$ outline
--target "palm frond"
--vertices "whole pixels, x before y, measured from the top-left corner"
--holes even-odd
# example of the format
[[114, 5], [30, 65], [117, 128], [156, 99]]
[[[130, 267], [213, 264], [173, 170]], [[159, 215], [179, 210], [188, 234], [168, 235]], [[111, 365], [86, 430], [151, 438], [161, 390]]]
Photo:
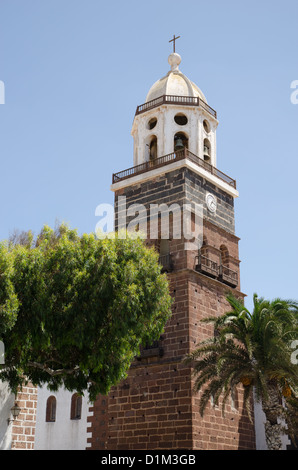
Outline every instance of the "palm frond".
[[253, 390], [258, 401], [269, 402], [272, 391], [272, 383], [276, 384], [281, 393], [282, 385], [286, 381], [293, 391], [298, 388], [298, 368], [290, 362], [290, 344], [292, 339], [297, 339], [298, 329], [298, 302], [276, 299], [271, 302], [254, 294], [254, 308], [252, 314], [247, 310], [242, 301], [230, 295], [226, 298], [232, 310], [218, 317], [205, 318], [202, 322], [214, 324], [217, 335], [199, 344], [196, 350], [185, 358], [185, 363], [191, 365], [193, 369], [194, 385], [195, 393], [201, 392], [200, 403], [200, 409], [202, 413], [211, 399], [216, 405], [222, 397], [222, 408], [223, 414], [227, 402], [233, 391], [240, 383], [246, 384], [243, 388], [244, 405], [251, 420], [251, 403]]

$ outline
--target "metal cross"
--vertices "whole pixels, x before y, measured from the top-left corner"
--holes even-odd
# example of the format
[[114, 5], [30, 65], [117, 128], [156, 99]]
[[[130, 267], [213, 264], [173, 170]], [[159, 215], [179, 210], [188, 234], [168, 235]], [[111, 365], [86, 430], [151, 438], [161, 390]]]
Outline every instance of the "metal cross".
[[173, 35], [173, 39], [172, 39], [168, 42], [173, 42], [173, 51], [175, 54], [175, 42], [179, 37], [180, 39], [180, 36], [176, 37], [174, 36], [176, 35]]

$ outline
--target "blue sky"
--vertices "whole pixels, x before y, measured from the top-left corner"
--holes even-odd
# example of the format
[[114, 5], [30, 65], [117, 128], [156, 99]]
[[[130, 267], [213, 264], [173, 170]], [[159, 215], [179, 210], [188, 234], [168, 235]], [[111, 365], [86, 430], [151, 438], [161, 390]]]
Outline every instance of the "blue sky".
[[180, 69], [202, 89], [210, 105], [218, 111], [217, 152], [217, 167], [236, 179], [240, 195], [236, 203], [236, 233], [240, 237], [241, 279], [242, 290], [248, 295], [247, 304], [250, 308], [252, 293], [269, 298], [281, 297], [298, 299], [297, 284], [298, 251], [297, 244], [298, 106], [291, 103], [291, 82], [298, 79], [298, 1], [282, 1], [186, 0], [116, 1], [86, 0], [0, 0], [0, 79], [5, 83], [5, 105], [0, 105], [0, 144], [1, 174], [0, 239], [6, 239], [14, 229], [39, 231], [45, 223], [53, 226], [56, 220], [65, 221], [80, 232], [92, 232], [96, 226], [95, 207], [102, 203], [114, 203], [110, 188], [112, 173], [133, 165], [131, 128], [136, 106], [143, 103], [150, 86], [170, 69], [166, 60], [172, 49], [168, 41], [175, 34], [181, 36], [175, 48], [182, 58]]

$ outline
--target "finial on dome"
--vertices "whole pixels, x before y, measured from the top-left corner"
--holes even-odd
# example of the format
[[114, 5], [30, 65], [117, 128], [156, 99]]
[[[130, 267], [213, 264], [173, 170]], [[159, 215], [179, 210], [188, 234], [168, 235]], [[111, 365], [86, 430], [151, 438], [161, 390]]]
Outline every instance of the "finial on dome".
[[173, 35], [173, 39], [172, 39], [168, 42], [173, 42], [173, 51], [168, 58], [168, 61], [171, 67], [172, 72], [179, 71], [179, 69], [178, 67], [181, 62], [181, 58], [180, 55], [175, 52], [175, 43], [178, 38], [180, 38], [180, 36], [177, 36]]
[[171, 67], [172, 72], [178, 72], [179, 70], [179, 68], [178, 67], [181, 62], [181, 56], [177, 53], [173, 52], [175, 53], [171, 53], [168, 58], [168, 61]]

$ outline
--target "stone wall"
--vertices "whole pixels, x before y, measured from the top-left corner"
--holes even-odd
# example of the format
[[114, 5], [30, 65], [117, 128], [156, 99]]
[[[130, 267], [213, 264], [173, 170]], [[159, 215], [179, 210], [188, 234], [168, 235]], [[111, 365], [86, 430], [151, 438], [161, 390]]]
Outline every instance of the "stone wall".
[[[147, 209], [147, 215], [149, 215], [150, 204], [166, 204], [169, 206], [173, 204], [178, 204], [180, 205], [194, 203], [203, 205], [203, 211], [204, 219], [233, 234], [235, 229], [234, 214], [234, 201], [232, 197], [215, 186], [194, 172], [187, 168], [180, 168], [150, 180], [121, 189], [115, 193], [115, 230], [118, 230], [119, 224], [119, 216], [123, 215], [123, 210], [118, 205], [118, 196], [126, 196], [126, 209], [133, 204], [143, 204]], [[217, 210], [215, 214], [212, 214], [207, 210], [205, 200], [207, 192], [215, 195], [217, 199]], [[127, 217], [127, 224], [134, 217]]]
[[[199, 412], [199, 396], [193, 392], [193, 379], [191, 369], [183, 362], [183, 358], [197, 346], [199, 342], [214, 334], [210, 326], [200, 323], [203, 318], [222, 314], [229, 308], [225, 295], [232, 289], [218, 279], [214, 279], [196, 270], [196, 258], [198, 250], [185, 250], [184, 239], [174, 239], [171, 232], [169, 239], [169, 250], [173, 263], [172, 269], [168, 272], [171, 294], [173, 298], [172, 315], [158, 344], [142, 351], [130, 369], [126, 380], [112, 389], [108, 397], [99, 397], [92, 409], [93, 415], [90, 419], [90, 430], [92, 437], [89, 441], [91, 449], [125, 450], [152, 449], [253, 449], [255, 445], [253, 426], [243, 410], [242, 393], [240, 389], [233, 403], [229, 404], [225, 419], [220, 410], [210, 406], [202, 419]], [[115, 193], [116, 231], [124, 211], [133, 204], [143, 204], [147, 210], [142, 220], [148, 221], [150, 204], [188, 204], [192, 202], [203, 205], [204, 222], [203, 227], [204, 241], [220, 260], [222, 245], [227, 252], [227, 261], [239, 275], [238, 239], [234, 233], [234, 202], [232, 197], [217, 188], [189, 169], [185, 167], [119, 190]], [[217, 210], [215, 214], [207, 211], [205, 199], [208, 192], [215, 194], [217, 201]], [[118, 205], [120, 196], [125, 196], [126, 207]], [[152, 244], [159, 248], [160, 239], [154, 242], [148, 238], [147, 243]], [[126, 219], [127, 224], [136, 216], [134, 214]], [[236, 294], [243, 297], [238, 284]], [[151, 236], [147, 225], [147, 236]]]
[[12, 441], [11, 450], [34, 450], [36, 417], [37, 399], [37, 387], [35, 387], [30, 383], [23, 386], [16, 396], [16, 402], [21, 409], [17, 418], [11, 422], [12, 430]]
[[125, 381], [112, 389], [108, 397], [99, 397], [93, 408], [93, 416], [90, 420], [92, 437], [89, 441], [91, 449], [121, 450], [178, 449], [254, 449], [254, 430], [242, 406], [242, 390], [239, 390], [234, 403], [227, 406], [227, 413], [224, 419], [219, 408], [208, 407], [203, 419], [199, 413], [199, 396], [193, 393], [193, 380], [190, 368], [183, 363], [184, 356], [196, 347], [199, 342], [212, 334], [210, 327], [199, 322], [203, 317], [222, 313], [227, 307], [225, 299], [226, 289], [220, 282], [211, 280], [205, 276], [187, 269], [174, 274], [169, 274], [172, 295], [175, 301], [172, 308], [173, 314], [167, 325], [159, 345], [162, 351], [160, 356], [157, 347], [151, 358], [147, 355], [139, 357], [132, 366]]

